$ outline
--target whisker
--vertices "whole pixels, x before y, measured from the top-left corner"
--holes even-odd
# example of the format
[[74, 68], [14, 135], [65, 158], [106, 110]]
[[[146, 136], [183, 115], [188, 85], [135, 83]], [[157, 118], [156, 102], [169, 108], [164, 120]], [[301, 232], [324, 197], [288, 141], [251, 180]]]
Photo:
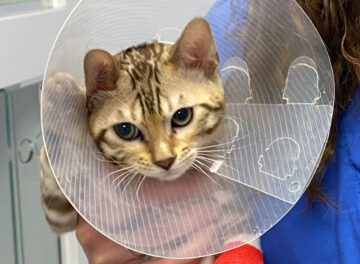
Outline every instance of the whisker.
[[252, 134], [245, 135], [245, 136], [230, 140], [230, 141], [225, 142], [217, 144], [210, 145], [202, 147], [196, 148], [200, 150], [201, 149], [207, 149], [216, 147], [221, 146], [228, 145], [246, 138], [251, 136], [255, 134], [256, 133], [250, 133]]
[[134, 166], [129, 166], [131, 167], [124, 167], [118, 170], [116, 170], [110, 173], [104, 177], [105, 179], [109, 177], [114, 174], [124, 171], [134, 169]]
[[223, 117], [229, 119], [243, 121], [245, 121], [239, 117], [236, 117], [228, 115], [220, 115]]
[[121, 162], [112, 158], [113, 157], [107, 156], [105, 153], [104, 155], [105, 157], [109, 159], [114, 163], [119, 164], [117, 165], [122, 165], [126, 163], [122, 162]]
[[119, 186], [120, 186], [122, 182], [128, 178], [128, 177], [132, 175], [133, 171], [128, 171], [121, 175], [116, 178], [111, 185], [111, 187], [114, 185], [116, 180], [121, 179], [118, 183], [117, 182], [114, 188], [112, 188], [114, 192], [116, 191]]
[[[131, 175], [131, 172], [127, 172], [123, 174], [116, 177], [112, 182], [110, 186], [113, 189], [114, 193], [115, 191], [122, 182], [130, 175]], [[115, 184], [115, 188], [114, 186]]]
[[199, 156], [201, 155], [197, 156], [198, 159], [202, 159], [208, 161], [214, 162], [218, 162], [219, 160], [212, 159], [205, 156], [206, 157], [202, 156]]
[[141, 186], [145, 180], [146, 178], [147, 177], [142, 175], [142, 177], [136, 191], [136, 197], [139, 202], [140, 204], [141, 202], [139, 198], [139, 193]]
[[[230, 150], [231, 148], [236, 146], [242, 148], [250, 145], [253, 142], [250, 142], [247, 144], [242, 145], [238, 143], [234, 142], [230, 142], [220, 146], [222, 145], [217, 145], [209, 146], [209, 148], [196, 148], [200, 151], [206, 151], [223, 150]], [[221, 147], [223, 148], [218, 148]]]
[[[104, 93], [106, 93], [110, 95], [119, 103], [121, 107], [125, 107], [126, 105], [121, 101], [120, 100], [120, 99], [115, 96], [112, 91], [107, 91], [109, 90], [104, 89]], [[125, 96], [125, 97], [127, 100], [130, 105], [130, 101], [126, 94], [122, 91]]]
[[[104, 158], [104, 154], [100, 152], [98, 153], [95, 153], [92, 151], [90, 152], [93, 157], [99, 161], [106, 162], [112, 162], [112, 161], [105, 159], [99, 159], [99, 158], [100, 157]], [[98, 154], [99, 154], [99, 157], [97, 155]]]
[[[226, 163], [222, 163], [221, 166], [224, 166], [236, 172], [240, 173], [237, 169], [230, 165]], [[220, 160], [215, 160], [208, 158], [200, 156], [198, 156], [197, 159], [200, 159], [206, 161], [218, 162]], [[213, 172], [213, 173], [218, 175], [221, 176], [225, 176], [223, 175], [218, 172]], [[204, 167], [205, 165], [207, 169], [211, 170], [211, 169], [208, 165], [204, 164], [203, 165]]]
[[[91, 151], [91, 154], [98, 160], [102, 162], [105, 162], [114, 163], [118, 165], [122, 165], [125, 163], [116, 160], [111, 157], [106, 155], [105, 153], [99, 152], [95, 152]], [[107, 159], [101, 160], [103, 159], [98, 159], [97, 154], [101, 156], [101, 157], [105, 157]]]
[[105, 158], [101, 159], [95, 156], [93, 157], [98, 161], [108, 163], [115, 163], [113, 161], [106, 159]]
[[197, 164], [198, 162], [201, 166], [202, 165], [201, 162], [200, 162], [196, 160], [190, 165], [194, 168], [203, 173], [207, 176], [210, 180], [221, 188], [224, 188], [218, 183], [206, 172]]
[[216, 153], [208, 152], [199, 152], [197, 156], [202, 156], [212, 158], [216, 159], [215, 158], [221, 159], [223, 160], [231, 158], [226, 156], [227, 155], [221, 155]]
[[239, 146], [237, 147], [230, 147], [227, 149], [220, 149], [204, 150], [199, 150], [196, 152], [201, 153], [205, 153], [222, 152], [228, 152], [230, 155], [230, 151], [231, 152], [235, 150], [240, 150], [245, 148], [249, 146], [254, 143], [247, 143], [249, 144]]
[[[222, 180], [226, 179], [227, 180], [233, 181], [233, 180], [237, 181], [238, 179], [235, 177], [231, 175], [227, 175], [219, 172], [220, 171], [216, 171], [212, 173], [217, 176], [221, 177]], [[230, 170], [234, 171], [238, 174], [240, 174], [240, 172], [235, 168], [225, 163], [224, 163], [220, 165], [226, 167]], [[206, 164], [204, 164], [198, 160], [197, 161], [209, 170], [211, 171], [211, 167], [210, 169]]]
[[123, 89], [121, 89], [122, 96], [123, 95], [126, 99], [128, 104], [130, 105], [131, 103], [129, 98], [126, 93], [125, 93]]
[[126, 184], [123, 190], [122, 189], [122, 194], [123, 194], [130, 183], [138, 174], [139, 173], [135, 173]]

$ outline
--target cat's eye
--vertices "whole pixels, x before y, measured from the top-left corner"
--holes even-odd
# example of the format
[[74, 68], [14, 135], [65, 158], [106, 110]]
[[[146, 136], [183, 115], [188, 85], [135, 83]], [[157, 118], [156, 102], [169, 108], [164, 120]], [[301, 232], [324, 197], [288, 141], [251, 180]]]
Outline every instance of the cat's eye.
[[171, 120], [172, 127], [182, 127], [187, 125], [191, 122], [193, 114], [193, 109], [191, 108], [182, 108], [178, 110], [173, 114], [172, 121]]
[[139, 129], [134, 125], [130, 123], [121, 123], [114, 126], [114, 130], [119, 137], [125, 140], [133, 140], [137, 139], [141, 137], [141, 133]]

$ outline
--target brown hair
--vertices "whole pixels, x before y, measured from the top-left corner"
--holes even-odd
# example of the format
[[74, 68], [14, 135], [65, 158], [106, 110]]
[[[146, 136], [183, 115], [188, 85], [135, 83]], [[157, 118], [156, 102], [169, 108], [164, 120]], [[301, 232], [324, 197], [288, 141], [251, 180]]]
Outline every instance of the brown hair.
[[356, 0], [296, 0], [310, 18], [319, 32], [327, 47], [333, 68], [336, 89], [335, 96], [335, 108], [331, 131], [328, 143], [318, 169], [314, 178], [307, 191], [308, 198], [311, 206], [314, 200], [320, 200], [327, 203], [330, 202], [320, 188], [321, 179], [327, 164], [334, 151], [337, 133], [338, 133], [337, 124], [337, 120], [340, 112], [350, 103], [360, 78], [360, 1]]

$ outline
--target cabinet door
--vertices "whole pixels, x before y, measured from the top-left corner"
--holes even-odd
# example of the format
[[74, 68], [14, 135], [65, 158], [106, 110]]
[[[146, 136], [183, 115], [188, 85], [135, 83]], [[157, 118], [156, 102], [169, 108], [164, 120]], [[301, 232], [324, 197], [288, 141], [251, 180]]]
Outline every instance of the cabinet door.
[[50, 230], [46, 223], [44, 215], [41, 207], [39, 182], [40, 176], [40, 170], [39, 155], [42, 142], [40, 119], [39, 92], [40, 83], [36, 83], [25, 87], [18, 86], [7, 91], [9, 95], [11, 110], [10, 119], [14, 145], [14, 160], [16, 175], [13, 180], [17, 183], [14, 192], [18, 202], [17, 215], [20, 221], [18, 227], [21, 233], [22, 253], [23, 263], [46, 264], [60, 263], [60, 248], [59, 240]]
[[11, 152], [10, 150], [11, 146], [10, 135], [8, 129], [6, 102], [6, 93], [0, 90], [0, 237], [0, 254], [2, 263], [15, 263], [15, 259], [16, 255], [15, 250], [15, 231], [13, 223], [12, 195], [11, 191], [13, 182], [12, 181], [12, 175]]

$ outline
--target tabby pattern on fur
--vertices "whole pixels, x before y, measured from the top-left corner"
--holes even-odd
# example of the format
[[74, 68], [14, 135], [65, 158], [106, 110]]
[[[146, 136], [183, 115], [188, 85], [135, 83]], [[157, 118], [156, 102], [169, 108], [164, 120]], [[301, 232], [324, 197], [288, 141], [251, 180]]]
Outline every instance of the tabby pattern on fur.
[[[165, 181], [177, 179], [190, 168], [199, 169], [199, 164], [196, 160], [201, 148], [212, 143], [222, 123], [224, 112], [224, 93], [217, 70], [218, 58], [214, 40], [208, 23], [203, 18], [196, 18], [187, 25], [180, 37], [174, 45], [152, 42], [129, 48], [113, 56], [104, 50], [90, 50], [85, 57], [84, 66], [89, 130], [96, 144], [105, 157], [124, 169], [122, 175], [137, 174]], [[49, 224], [53, 231], [60, 234], [75, 229], [77, 222], [77, 214], [59, 188], [52, 173], [44, 150], [41, 157], [42, 166], [41, 187], [43, 207]]]

